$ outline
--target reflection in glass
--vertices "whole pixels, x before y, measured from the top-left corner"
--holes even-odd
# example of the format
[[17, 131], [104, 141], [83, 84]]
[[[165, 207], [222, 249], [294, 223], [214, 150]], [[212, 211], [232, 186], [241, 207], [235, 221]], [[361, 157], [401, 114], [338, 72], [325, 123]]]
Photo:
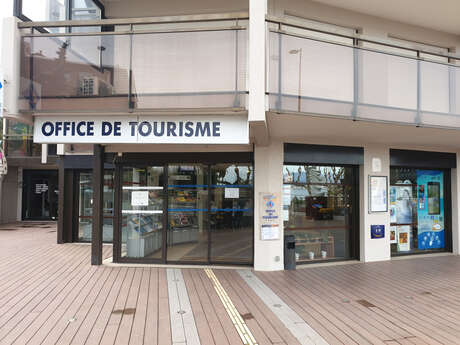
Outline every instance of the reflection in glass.
[[163, 238], [162, 236], [163, 222], [163, 167], [148, 167], [144, 168], [130, 167], [124, 167], [122, 171], [122, 223], [121, 256], [133, 258], [147, 258], [162, 259]]
[[283, 166], [283, 215], [286, 235], [293, 234], [296, 238], [296, 261], [302, 261], [337, 259], [346, 259], [350, 257], [351, 206], [353, 190], [352, 168], [336, 166], [287, 165]]
[[[90, 242], [92, 238], [92, 223], [93, 191], [93, 187], [92, 172], [80, 172], [79, 177], [79, 195], [78, 240], [82, 242]], [[105, 170], [104, 175], [103, 200], [103, 241], [109, 243], [113, 242], [113, 210], [114, 200], [113, 177], [113, 170]]]
[[208, 181], [207, 166], [200, 164], [195, 164], [191, 165], [169, 165], [168, 170], [168, 240], [167, 261], [185, 261], [206, 262], [208, 258]]
[[445, 222], [444, 183], [444, 172], [440, 170], [432, 170], [408, 168], [390, 168], [390, 241], [392, 254], [410, 253], [430, 251], [442, 251], [446, 249]]
[[252, 263], [253, 257], [253, 169], [251, 164], [219, 164], [211, 166], [211, 210], [210, 217], [211, 239], [211, 245], [210, 260], [213, 262], [230, 262], [246, 264]]

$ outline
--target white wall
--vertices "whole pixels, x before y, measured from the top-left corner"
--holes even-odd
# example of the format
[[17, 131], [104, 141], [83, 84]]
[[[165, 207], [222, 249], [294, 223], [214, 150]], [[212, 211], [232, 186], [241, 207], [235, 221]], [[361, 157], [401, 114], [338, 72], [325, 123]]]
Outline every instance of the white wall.
[[[282, 216], [282, 171], [284, 156], [283, 150], [284, 150], [283, 142], [272, 140], [268, 146], [260, 146], [256, 145], [254, 149], [255, 181], [254, 196], [255, 200], [254, 207], [254, 267], [256, 270], [267, 271], [280, 270], [284, 269], [283, 254], [284, 238]], [[274, 193], [278, 192], [280, 197], [279, 209], [278, 210], [280, 217], [280, 236], [279, 240], [270, 240], [264, 241], [260, 240], [260, 231], [259, 208], [260, 206], [259, 193]]]
[[[360, 260], [365, 262], [387, 260], [391, 259], [390, 236], [390, 212], [369, 213], [369, 176], [373, 175], [378, 176], [387, 176], [389, 185], [390, 175], [390, 163], [389, 148], [384, 146], [370, 145], [364, 146], [364, 165], [360, 166], [360, 244]], [[385, 225], [385, 237], [380, 239], [371, 239], [370, 230], [372, 225]], [[374, 171], [372, 165], [372, 159], [379, 159], [381, 163], [381, 171]]]

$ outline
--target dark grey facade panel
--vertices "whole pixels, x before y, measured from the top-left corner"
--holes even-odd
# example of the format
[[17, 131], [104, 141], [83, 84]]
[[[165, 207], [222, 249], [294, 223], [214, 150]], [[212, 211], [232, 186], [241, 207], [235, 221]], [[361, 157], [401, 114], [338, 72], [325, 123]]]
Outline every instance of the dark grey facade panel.
[[361, 147], [337, 146], [301, 144], [285, 143], [284, 146], [284, 163], [298, 163], [325, 164], [354, 165], [362, 165], [364, 162], [364, 149]]
[[405, 150], [395, 149], [390, 149], [390, 166], [424, 168], [445, 169], [456, 168], [456, 153], [435, 152], [425, 151]]

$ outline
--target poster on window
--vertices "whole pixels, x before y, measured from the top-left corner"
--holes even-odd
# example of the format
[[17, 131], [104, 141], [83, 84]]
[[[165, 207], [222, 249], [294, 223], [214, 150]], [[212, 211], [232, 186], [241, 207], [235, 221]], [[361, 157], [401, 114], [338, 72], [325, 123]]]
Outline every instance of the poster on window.
[[394, 226], [391, 226], [390, 229], [390, 243], [393, 244], [397, 244], [398, 242], [398, 230], [397, 232], [398, 227]]
[[411, 249], [410, 242], [411, 244], [410, 238], [411, 226], [409, 225], [406, 225], [402, 226], [398, 226], [396, 231], [397, 235], [398, 245], [398, 250], [399, 252], [410, 251]]
[[413, 213], [412, 190], [412, 186], [410, 185], [408, 186], [393, 186], [395, 195], [395, 201], [393, 206], [394, 208], [394, 214], [393, 218], [390, 222], [396, 221], [393, 223], [404, 224], [413, 224]]
[[397, 223], [396, 214], [396, 193], [397, 187], [393, 186], [391, 186], [390, 189], [390, 223]]
[[[444, 248], [445, 244], [444, 217], [443, 172], [436, 170], [417, 170], [418, 200], [419, 209], [417, 217], [418, 225], [418, 249], [437, 249]], [[425, 204], [423, 208], [420, 208], [421, 203]], [[419, 193], [423, 189], [423, 194]]]

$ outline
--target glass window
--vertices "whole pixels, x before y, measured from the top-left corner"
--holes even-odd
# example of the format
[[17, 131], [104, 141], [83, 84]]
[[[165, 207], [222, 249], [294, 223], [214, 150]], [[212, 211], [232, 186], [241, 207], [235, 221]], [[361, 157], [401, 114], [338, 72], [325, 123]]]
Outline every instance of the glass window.
[[309, 261], [333, 259], [347, 259], [351, 257], [350, 242], [350, 236], [352, 228], [352, 203], [354, 190], [353, 177], [353, 168], [340, 166], [290, 165], [284, 165], [283, 170], [283, 212], [285, 235], [295, 235], [296, 241], [296, 261]]
[[390, 215], [391, 219], [390, 238], [392, 254], [442, 250], [446, 249], [445, 235], [444, 172], [440, 170], [428, 170], [408, 168], [391, 168], [390, 181]]
[[[87, 172], [81, 172], [79, 175], [79, 187], [78, 206], [79, 210], [78, 227], [78, 241], [86, 242], [90, 242], [92, 237], [92, 218], [93, 196], [93, 188], [92, 171]], [[114, 201], [113, 178], [113, 170], [105, 170], [104, 175], [103, 202], [103, 241], [111, 243], [113, 240], [113, 209]]]
[[163, 189], [164, 167], [124, 167], [122, 171], [122, 211], [121, 226], [122, 232], [121, 257], [162, 259], [163, 237], [163, 211], [164, 193]]

